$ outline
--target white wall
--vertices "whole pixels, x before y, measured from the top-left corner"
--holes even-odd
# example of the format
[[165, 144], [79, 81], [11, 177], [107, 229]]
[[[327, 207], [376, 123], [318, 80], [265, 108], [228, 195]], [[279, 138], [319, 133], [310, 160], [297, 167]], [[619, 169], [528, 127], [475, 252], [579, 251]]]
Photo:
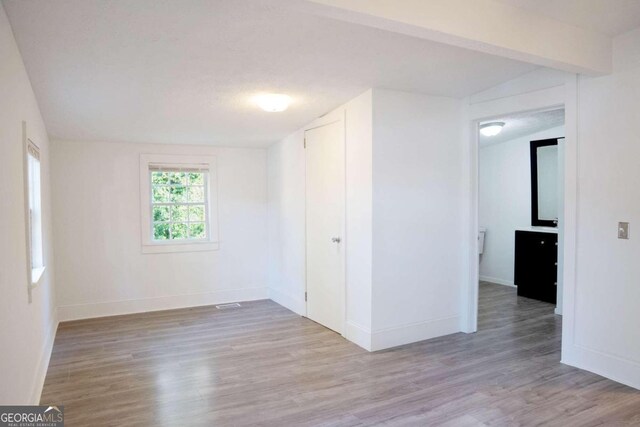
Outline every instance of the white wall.
[[561, 87], [565, 85], [567, 78], [576, 75], [566, 72], [548, 68], [539, 68], [511, 80], [507, 81], [478, 93], [471, 96], [468, 99], [469, 104], [481, 104], [490, 101], [496, 101], [505, 98], [509, 98], [515, 95], [535, 92], [554, 87]]
[[304, 300], [305, 284], [305, 170], [304, 131], [300, 130], [268, 149], [268, 279], [269, 297], [280, 304], [301, 315], [306, 315], [306, 305]]
[[375, 89], [373, 100], [373, 126], [374, 130], [373, 169], [373, 349], [379, 349], [426, 339], [459, 331], [461, 287], [464, 280], [465, 242], [463, 229], [459, 226], [463, 217], [463, 177], [462, 102], [456, 99], [393, 91]]
[[[0, 109], [0, 198], [2, 205], [0, 212], [0, 320], [0, 404], [38, 404], [57, 324], [54, 293], [54, 263], [52, 247], [51, 204], [51, 194], [49, 182], [49, 142], [42, 118], [10, 26], [4, 11], [0, 4]], [[42, 282], [32, 293], [33, 303], [28, 303], [23, 168], [22, 120], [27, 122], [28, 135], [41, 149], [44, 251], [46, 268]]]
[[[52, 155], [53, 207], [57, 257], [58, 309], [61, 320], [237, 301], [267, 298], [266, 150], [221, 148], [198, 146], [54, 141]], [[211, 155], [217, 155], [220, 250], [215, 251], [183, 253], [141, 254], [141, 224], [139, 186], [139, 157], [141, 153]]]
[[[564, 357], [567, 362], [631, 385], [640, 388], [640, 273], [640, 158], [640, 36], [640, 28], [614, 39], [614, 74], [598, 78], [580, 78], [579, 86], [578, 203], [577, 260], [575, 297], [572, 301], [574, 313], [574, 343], [567, 343], [568, 351]], [[617, 221], [631, 222], [630, 240], [617, 240]]]
[[[462, 267], [465, 256], [463, 232], [457, 225], [462, 219], [463, 189], [461, 153], [463, 146], [461, 135], [462, 102], [453, 99], [374, 89], [356, 98], [327, 116], [334, 116], [343, 113], [346, 121], [346, 256], [347, 302], [346, 337], [370, 351], [460, 331], [461, 287], [467, 271]], [[269, 191], [270, 269], [269, 282], [270, 294], [278, 302], [301, 314], [305, 313], [304, 296], [305, 283], [304, 254], [304, 172], [303, 129], [269, 148]], [[310, 128], [322, 123], [325, 117], [305, 127]]]
[[373, 89], [348, 102], [345, 109], [346, 125], [346, 171], [346, 257], [347, 297], [346, 304], [347, 316], [346, 337], [367, 349], [372, 349], [372, 293], [373, 255], [372, 216], [373, 142]]
[[562, 126], [499, 143], [481, 146], [479, 150], [479, 226], [487, 228], [484, 252], [480, 258], [480, 279], [500, 284], [513, 285], [514, 279], [515, 229], [531, 226], [531, 186], [530, 141], [564, 136], [564, 127]]

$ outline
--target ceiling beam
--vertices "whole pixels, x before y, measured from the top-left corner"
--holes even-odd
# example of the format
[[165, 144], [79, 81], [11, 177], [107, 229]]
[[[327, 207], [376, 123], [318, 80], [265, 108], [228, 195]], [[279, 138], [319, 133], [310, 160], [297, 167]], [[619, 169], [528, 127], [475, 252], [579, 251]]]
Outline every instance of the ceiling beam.
[[612, 40], [608, 36], [581, 28], [538, 14], [492, 0], [305, 0], [303, 8], [317, 14], [455, 46], [565, 71], [590, 75], [603, 75], [611, 72], [612, 54]]

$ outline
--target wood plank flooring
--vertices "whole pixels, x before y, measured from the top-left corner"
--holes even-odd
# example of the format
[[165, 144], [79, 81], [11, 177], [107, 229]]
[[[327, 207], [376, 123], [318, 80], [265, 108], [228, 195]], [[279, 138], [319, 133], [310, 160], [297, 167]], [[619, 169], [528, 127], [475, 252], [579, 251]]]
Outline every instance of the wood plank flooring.
[[482, 283], [478, 334], [457, 334], [370, 354], [330, 331], [269, 301], [243, 303], [241, 308], [225, 310], [205, 307], [69, 322], [60, 324], [42, 396], [42, 404], [64, 404], [66, 426], [364, 426], [379, 425], [402, 426], [605, 426], [640, 425], [640, 392], [596, 375], [560, 364], [561, 319], [553, 314], [553, 305], [517, 297], [514, 288]]

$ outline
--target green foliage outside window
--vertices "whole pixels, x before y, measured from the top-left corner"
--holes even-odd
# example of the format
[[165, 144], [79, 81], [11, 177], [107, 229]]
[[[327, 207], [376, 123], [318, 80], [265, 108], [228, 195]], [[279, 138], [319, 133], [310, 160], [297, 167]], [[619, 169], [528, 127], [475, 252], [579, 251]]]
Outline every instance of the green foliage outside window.
[[189, 235], [193, 238], [205, 238], [205, 232], [206, 228], [204, 223], [190, 223], [189, 226]]
[[206, 223], [205, 174], [200, 172], [185, 172], [151, 171], [152, 195], [153, 239], [158, 240], [203, 239], [207, 238]]
[[166, 240], [170, 239], [170, 234], [169, 230], [170, 226], [169, 224], [154, 224], [154, 239], [157, 240]]

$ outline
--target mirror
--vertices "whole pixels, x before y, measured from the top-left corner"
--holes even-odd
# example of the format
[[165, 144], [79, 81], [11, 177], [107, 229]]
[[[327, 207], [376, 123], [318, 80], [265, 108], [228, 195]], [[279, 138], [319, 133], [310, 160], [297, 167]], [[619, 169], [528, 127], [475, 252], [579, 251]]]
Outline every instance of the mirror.
[[545, 140], [531, 141], [531, 168], [532, 226], [542, 226], [557, 227], [558, 219], [558, 139], [547, 139]]

